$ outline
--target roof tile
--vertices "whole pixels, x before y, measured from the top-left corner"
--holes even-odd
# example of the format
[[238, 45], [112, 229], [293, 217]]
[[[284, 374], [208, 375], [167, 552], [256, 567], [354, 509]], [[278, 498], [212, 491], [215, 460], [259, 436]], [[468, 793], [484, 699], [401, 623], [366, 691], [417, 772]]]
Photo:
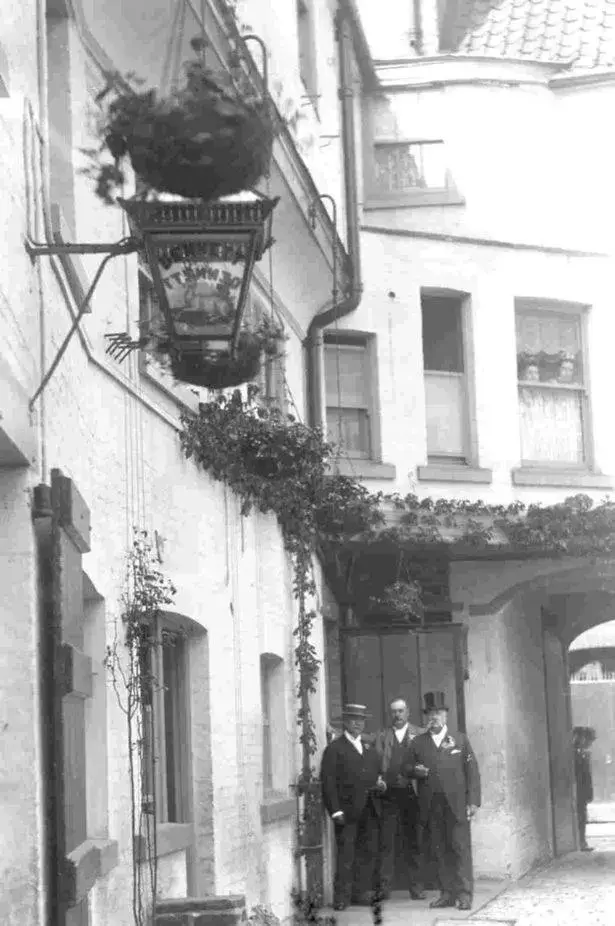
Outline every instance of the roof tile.
[[532, 59], [565, 64], [571, 60], [574, 70], [615, 67], [615, 0], [460, 0], [452, 34], [451, 49], [460, 53]]

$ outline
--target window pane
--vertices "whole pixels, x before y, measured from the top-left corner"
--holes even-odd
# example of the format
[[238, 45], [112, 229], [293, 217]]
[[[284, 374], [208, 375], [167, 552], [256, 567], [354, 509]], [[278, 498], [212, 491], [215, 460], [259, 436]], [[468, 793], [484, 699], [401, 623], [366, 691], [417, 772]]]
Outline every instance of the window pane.
[[581, 321], [579, 315], [559, 315], [550, 312], [536, 313], [519, 312], [516, 316], [516, 327], [518, 378], [523, 382], [542, 382], [574, 384], [583, 384], [583, 377], [580, 326]]
[[164, 726], [165, 754], [165, 768], [167, 808], [166, 822], [181, 822], [180, 745], [179, 741], [181, 665], [182, 641], [178, 635], [164, 632], [162, 642]]
[[465, 457], [464, 427], [465, 423], [465, 396], [464, 377], [457, 375], [426, 373], [425, 378], [427, 433], [427, 444], [428, 456], [448, 455], [458, 457]]
[[370, 457], [370, 437], [369, 418], [366, 409], [355, 409], [327, 407], [327, 439], [341, 447], [347, 453], [351, 456], [360, 457]]
[[443, 371], [460, 373], [464, 371], [463, 354], [463, 340], [461, 322], [461, 299], [455, 298], [423, 295], [421, 300], [422, 314], [424, 370]]
[[526, 387], [519, 390], [522, 460], [527, 461], [539, 461], [574, 464], [582, 464], [584, 459], [582, 405], [582, 396], [580, 392]]
[[447, 188], [447, 168], [445, 159], [444, 144], [440, 142], [431, 142], [407, 143], [396, 143], [376, 144], [374, 150], [376, 187], [377, 191], [385, 194], [411, 192], [418, 190], [443, 189]]
[[325, 345], [325, 375], [327, 402], [328, 406], [357, 407], [368, 407], [369, 387], [366, 364], [366, 348], [364, 344], [332, 344]]

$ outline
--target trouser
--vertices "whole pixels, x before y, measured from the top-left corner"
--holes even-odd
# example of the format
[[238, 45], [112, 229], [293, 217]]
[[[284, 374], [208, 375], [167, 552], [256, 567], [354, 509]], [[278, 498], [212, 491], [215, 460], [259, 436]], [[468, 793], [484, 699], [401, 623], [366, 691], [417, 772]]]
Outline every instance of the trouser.
[[336, 870], [334, 882], [334, 903], [349, 903], [354, 893], [368, 892], [373, 887], [378, 851], [378, 843], [379, 821], [371, 798], [367, 803], [358, 821], [347, 822], [342, 826], [335, 824], [336, 852]]
[[441, 892], [453, 898], [465, 895], [473, 896], [473, 880], [469, 821], [458, 821], [452, 811], [444, 794], [437, 793], [432, 796], [429, 814], [428, 826], [431, 842], [431, 849], [437, 865], [438, 882]]
[[577, 799], [577, 816], [579, 833], [579, 837], [581, 848], [587, 844], [586, 839], [587, 813], [587, 803]]
[[423, 871], [418, 820], [418, 802], [414, 793], [406, 788], [390, 788], [386, 797], [381, 800], [382, 812], [380, 839], [380, 888], [385, 892], [390, 891], [394, 880], [396, 840], [399, 833], [405, 866], [408, 889], [419, 890], [422, 886]]

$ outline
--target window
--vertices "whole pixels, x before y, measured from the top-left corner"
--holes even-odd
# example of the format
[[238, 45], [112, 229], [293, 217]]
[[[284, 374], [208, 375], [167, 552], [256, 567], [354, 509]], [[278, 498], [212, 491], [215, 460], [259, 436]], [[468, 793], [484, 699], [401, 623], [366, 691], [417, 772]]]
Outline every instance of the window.
[[286, 697], [283, 660], [274, 654], [266, 653], [261, 656], [261, 693], [263, 750], [262, 754], [263, 766], [263, 793], [264, 797], [287, 792], [288, 788], [288, 745], [286, 715]]
[[466, 377], [463, 326], [463, 297], [455, 294], [429, 294], [423, 293], [421, 297], [424, 371], [426, 404], [427, 452], [429, 462], [441, 462], [466, 463], [468, 455], [468, 423]]
[[443, 189], [447, 187], [447, 171], [443, 144], [440, 140], [433, 142], [399, 143], [375, 143], [376, 187], [377, 191], [386, 194], [410, 192], [417, 189]]
[[144, 663], [141, 668], [143, 683], [142, 701], [143, 709], [143, 733], [145, 754], [142, 801], [144, 810], [151, 813], [155, 809], [158, 823], [186, 823], [187, 794], [186, 789], [187, 758], [185, 753], [188, 726], [187, 715], [186, 666], [185, 633], [167, 626], [159, 619], [154, 628], [144, 627], [143, 633], [153, 633], [157, 645], [144, 648]]
[[298, 45], [299, 67], [299, 73], [307, 94], [315, 104], [317, 94], [316, 63], [316, 47], [314, 35], [312, 0], [296, 0]]
[[463, 200], [456, 188], [450, 172], [445, 144], [440, 140], [401, 141], [396, 139], [378, 138], [374, 141], [371, 163], [371, 179], [368, 183], [368, 207], [377, 208], [379, 204], [400, 205], [439, 204], [443, 203], [462, 204]]
[[545, 463], [580, 467], [587, 463], [585, 427], [587, 400], [583, 359], [582, 318], [580, 311], [554, 311], [520, 307], [516, 314], [516, 335], [521, 453], [523, 463]]
[[370, 340], [365, 336], [352, 338], [327, 338], [325, 346], [326, 423], [328, 440], [336, 444], [350, 457], [367, 459], [374, 458], [375, 438], [373, 427], [372, 403], [375, 395], [372, 380], [372, 360], [370, 356]]

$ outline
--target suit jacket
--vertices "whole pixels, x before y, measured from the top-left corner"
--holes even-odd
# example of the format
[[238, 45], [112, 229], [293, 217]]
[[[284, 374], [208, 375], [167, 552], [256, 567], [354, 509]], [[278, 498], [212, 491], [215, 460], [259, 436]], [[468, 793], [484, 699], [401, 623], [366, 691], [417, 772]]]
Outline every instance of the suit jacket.
[[429, 776], [417, 779], [420, 821], [425, 824], [429, 817], [429, 812], [435, 781], [438, 781], [452, 811], [459, 822], [466, 820], [466, 809], [468, 805], [480, 806], [481, 800], [480, 777], [477, 762], [467, 735], [449, 730], [440, 747], [436, 746], [430, 733], [426, 732], [416, 737], [410, 744], [408, 774], [413, 777], [415, 765], [421, 764], [429, 769]]
[[575, 771], [577, 794], [577, 800], [579, 803], [586, 804], [593, 801], [593, 787], [591, 763], [591, 756], [588, 750], [576, 747], [575, 750]]
[[[375, 747], [381, 761], [381, 774], [388, 788], [399, 786], [396, 775], [389, 772], [391, 757], [396, 740], [395, 730], [392, 726], [379, 732], [376, 738]], [[412, 741], [416, 736], [424, 732], [424, 730], [409, 723], [405, 736], [400, 745], [403, 747], [402, 768], [402, 774], [404, 769], [409, 763], [409, 748]]]
[[[323, 800], [325, 807], [330, 815], [342, 810], [348, 822], [356, 822], [360, 817], [370, 796], [369, 790], [375, 787], [380, 770], [380, 759], [375, 749], [363, 743], [363, 756], [359, 753], [343, 734], [327, 746], [323, 754], [321, 769], [321, 780]], [[374, 806], [379, 810], [379, 803], [374, 794]]]

